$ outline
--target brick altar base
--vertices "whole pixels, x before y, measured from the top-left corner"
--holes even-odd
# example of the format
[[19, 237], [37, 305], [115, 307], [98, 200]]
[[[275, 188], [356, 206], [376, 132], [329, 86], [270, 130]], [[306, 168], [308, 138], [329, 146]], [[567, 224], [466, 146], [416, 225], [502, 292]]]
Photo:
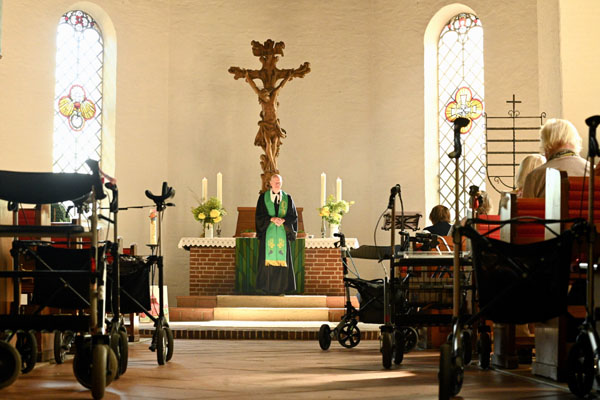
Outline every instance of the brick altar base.
[[[235, 295], [235, 248], [223, 247], [205, 247], [195, 246], [189, 248], [189, 270], [190, 296], [197, 296]], [[305, 289], [303, 294], [339, 296], [344, 296], [343, 271], [340, 255], [340, 250], [336, 248], [306, 248], [305, 253]]]

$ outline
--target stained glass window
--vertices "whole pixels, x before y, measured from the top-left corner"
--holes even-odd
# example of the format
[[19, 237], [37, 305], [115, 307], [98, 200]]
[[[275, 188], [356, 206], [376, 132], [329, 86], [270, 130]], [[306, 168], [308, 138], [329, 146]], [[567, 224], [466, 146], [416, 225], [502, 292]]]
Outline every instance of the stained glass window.
[[97, 24], [89, 14], [79, 10], [66, 12], [60, 19], [57, 30], [56, 77], [54, 107], [53, 172], [77, 172], [86, 169], [85, 160], [90, 159], [100, 160], [101, 156], [102, 124], [102, 88], [104, 47], [102, 34]]
[[454, 148], [454, 138], [453, 121], [460, 116], [471, 119], [471, 124], [461, 129], [462, 155], [459, 161], [459, 210], [461, 218], [468, 215], [468, 193], [470, 185], [477, 185], [481, 190], [485, 190], [486, 183], [485, 162], [485, 131], [483, 114], [484, 103], [483, 29], [479, 19], [474, 14], [462, 13], [452, 18], [442, 30], [438, 43], [438, 102], [440, 167], [439, 171], [440, 203], [454, 210], [455, 200], [455, 161], [447, 156]]

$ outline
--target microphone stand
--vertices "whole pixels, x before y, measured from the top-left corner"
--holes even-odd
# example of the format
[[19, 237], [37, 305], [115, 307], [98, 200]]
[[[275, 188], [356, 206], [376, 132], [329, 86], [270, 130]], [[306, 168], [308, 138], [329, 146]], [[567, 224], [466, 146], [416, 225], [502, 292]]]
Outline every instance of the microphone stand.
[[459, 201], [460, 192], [459, 181], [460, 176], [459, 165], [459, 160], [462, 153], [461, 138], [461, 129], [470, 123], [469, 119], [462, 117], [458, 117], [454, 122], [454, 150], [447, 155], [455, 161], [455, 221], [452, 234], [454, 246], [453, 270], [452, 274], [453, 280], [453, 306], [451, 343], [442, 345], [440, 350], [439, 391], [439, 397], [444, 400], [459, 393], [464, 371], [464, 366], [462, 362], [462, 354], [460, 312], [460, 258], [461, 244], [460, 223], [459, 210], [460, 212]]
[[599, 350], [599, 340], [596, 328], [596, 311], [594, 305], [594, 272], [597, 261], [594, 257], [594, 248], [597, 232], [594, 222], [595, 157], [600, 155], [596, 134], [597, 127], [600, 123], [600, 115], [595, 115], [584, 120], [589, 127], [588, 158], [590, 165], [590, 176], [588, 186], [588, 208], [587, 229], [588, 253], [586, 277], [586, 316], [581, 326], [574, 345], [570, 348], [567, 359], [567, 380], [570, 391], [579, 397], [587, 397], [593, 386], [594, 378], [599, 379], [598, 371], [600, 367]]

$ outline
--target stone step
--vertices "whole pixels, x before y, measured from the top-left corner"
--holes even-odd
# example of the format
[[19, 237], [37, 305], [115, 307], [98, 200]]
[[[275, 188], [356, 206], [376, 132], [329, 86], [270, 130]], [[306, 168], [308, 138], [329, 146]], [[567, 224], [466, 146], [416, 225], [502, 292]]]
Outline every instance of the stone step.
[[[334, 322], [340, 321], [345, 312], [345, 296], [305, 296], [301, 295], [271, 296], [229, 295], [220, 295], [218, 296], [177, 296], [177, 307], [169, 307], [170, 319], [174, 321], [210, 321], [214, 320], [275, 321], [293, 321], [322, 320]], [[359, 304], [356, 297], [352, 295], [351, 300], [354, 307], [359, 308]]]
[[169, 319], [173, 321], [210, 321], [214, 320], [214, 308], [207, 308], [185, 307], [169, 307]]
[[216, 307], [220, 308], [224, 307], [228, 308], [243, 307], [274, 308], [318, 308], [327, 307], [327, 296], [309, 296], [295, 295], [273, 296], [230, 295], [218, 295]]
[[253, 321], [327, 321], [329, 318], [329, 308], [325, 307], [301, 308], [287, 308], [279, 307], [275, 308], [265, 307], [216, 307], [214, 310], [214, 320], [230, 320]]
[[206, 308], [213, 308], [217, 306], [217, 296], [176, 296], [177, 300], [177, 307], [183, 307]]
[[[219, 339], [248, 340], [315, 340], [315, 349], [319, 349], [318, 340], [318, 334], [320, 326], [328, 322], [322, 321], [305, 321], [293, 322], [278, 321], [274, 322], [246, 321], [211, 321], [207, 322], [170, 322], [169, 324], [175, 339]], [[380, 329], [378, 324], [363, 324], [359, 322], [358, 326], [361, 332], [361, 340], [378, 340]], [[153, 323], [140, 324], [140, 334], [144, 337], [152, 337], [154, 330]], [[329, 322], [329, 326], [332, 330], [337, 324]], [[332, 346], [340, 347], [334, 340]]]
[[[214, 315], [215, 308], [205, 308], [183, 307], [169, 307], [169, 317], [171, 321], [211, 321], [215, 320]], [[340, 321], [346, 310], [342, 308], [327, 308], [328, 314], [327, 321], [334, 322]], [[267, 321], [273, 321], [275, 317], [274, 318], [270, 312]], [[253, 313], [254, 317], [257, 317], [257, 313]], [[290, 309], [294, 311], [299, 309]]]
[[[284, 296], [259, 296], [237, 295], [220, 295], [218, 296], [177, 296], [177, 307], [207, 308], [224, 307], [284, 307], [288, 308], [293, 307], [318, 307], [341, 308], [345, 306], [345, 296], [306, 296], [302, 295]], [[351, 296], [351, 300], [354, 307], [358, 308], [359, 304], [356, 296]]]

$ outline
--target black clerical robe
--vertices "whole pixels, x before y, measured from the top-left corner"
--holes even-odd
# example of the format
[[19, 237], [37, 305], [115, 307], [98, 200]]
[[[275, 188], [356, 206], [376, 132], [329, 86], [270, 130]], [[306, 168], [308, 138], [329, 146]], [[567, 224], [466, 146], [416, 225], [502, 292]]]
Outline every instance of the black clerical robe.
[[[257, 237], [259, 242], [259, 253], [257, 270], [256, 287], [258, 293], [277, 295], [287, 293], [293, 293], [296, 289], [296, 285], [291, 252], [291, 241], [296, 240], [297, 230], [297, 212], [291, 196], [287, 193], [287, 211], [284, 215], [280, 216], [279, 209], [279, 203], [274, 206], [275, 214], [271, 216], [265, 203], [265, 196], [270, 196], [269, 190], [259, 196], [256, 208], [255, 220]], [[285, 229], [287, 242], [286, 251], [286, 266], [274, 265], [265, 265], [265, 241], [267, 229], [272, 222], [270, 220], [274, 215], [286, 219], [283, 226]]]

